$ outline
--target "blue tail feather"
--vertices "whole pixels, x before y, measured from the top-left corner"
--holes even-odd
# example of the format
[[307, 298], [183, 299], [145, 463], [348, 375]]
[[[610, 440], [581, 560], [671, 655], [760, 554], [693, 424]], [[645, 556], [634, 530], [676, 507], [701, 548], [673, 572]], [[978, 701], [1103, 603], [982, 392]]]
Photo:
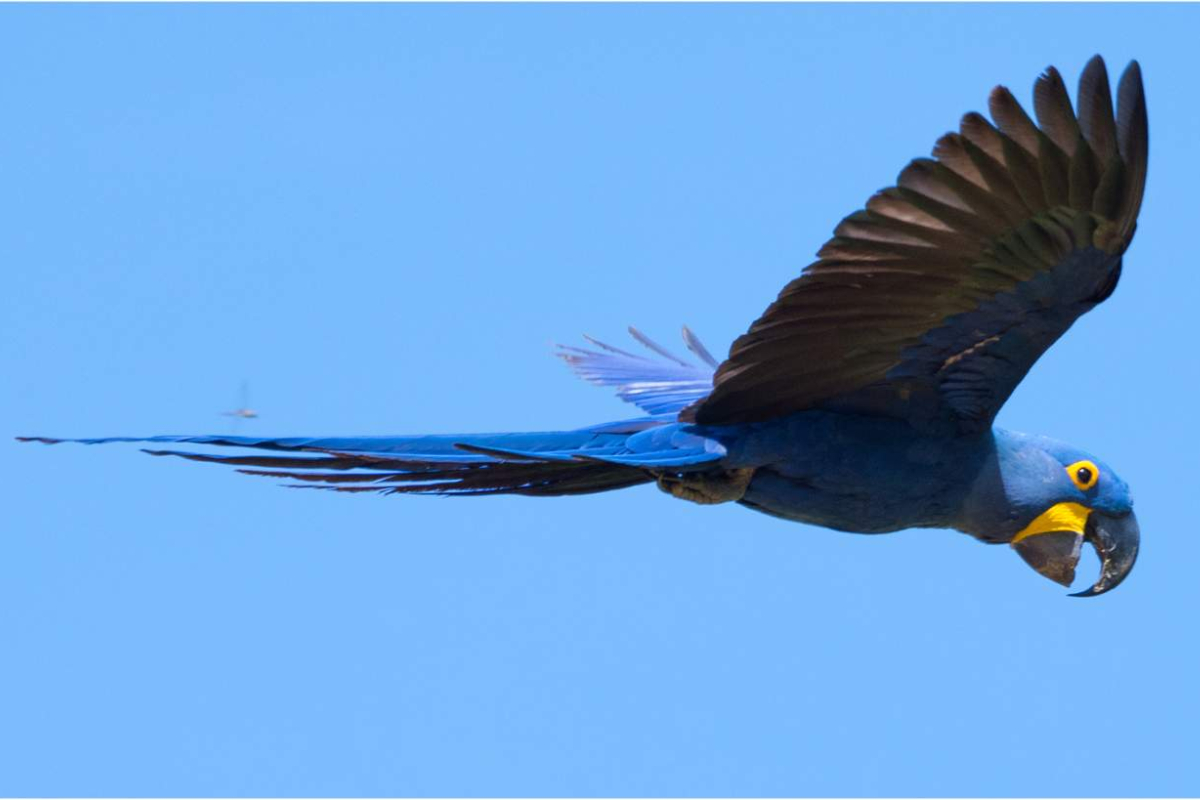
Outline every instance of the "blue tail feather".
[[536, 495], [574, 494], [609, 490], [654, 480], [653, 470], [703, 469], [721, 460], [725, 449], [715, 442], [688, 432], [682, 424], [649, 419], [601, 425], [572, 431], [483, 434], [348, 437], [270, 437], [215, 435], [189, 435], [63, 439], [24, 436], [22, 440], [53, 444], [69, 442], [89, 445], [119, 443], [216, 446], [249, 450], [249, 454], [219, 455], [168, 449], [146, 449], [151, 455], [170, 455], [201, 462], [240, 467], [246, 473], [300, 481], [305, 485], [320, 483], [335, 491], [377, 491], [387, 493], [465, 494], [514, 493]]

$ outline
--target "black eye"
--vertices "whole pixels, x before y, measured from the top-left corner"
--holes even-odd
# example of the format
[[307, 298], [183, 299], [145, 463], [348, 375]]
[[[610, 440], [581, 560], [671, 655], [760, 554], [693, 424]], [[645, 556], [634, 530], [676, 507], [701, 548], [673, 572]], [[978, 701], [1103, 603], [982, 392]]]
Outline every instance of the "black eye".
[[1083, 492], [1091, 490], [1099, 480], [1099, 470], [1093, 462], [1088, 460], [1080, 460], [1069, 465], [1065, 468], [1068, 476], [1077, 489]]

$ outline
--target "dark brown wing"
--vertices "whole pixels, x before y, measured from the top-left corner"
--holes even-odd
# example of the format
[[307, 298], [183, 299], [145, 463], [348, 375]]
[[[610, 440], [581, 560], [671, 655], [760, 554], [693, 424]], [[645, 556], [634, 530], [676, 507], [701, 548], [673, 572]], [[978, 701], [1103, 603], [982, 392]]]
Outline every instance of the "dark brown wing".
[[1035, 84], [1036, 126], [1005, 87], [996, 87], [989, 99], [994, 125], [978, 114], [966, 114], [959, 132], [942, 136], [929, 159], [915, 159], [900, 175], [896, 186], [875, 194], [864, 209], [844, 219], [818, 257], [736, 342], [716, 373], [713, 393], [684, 410], [680, 418], [708, 424], [748, 423], [817, 407], [898, 417], [921, 423], [950, 419], [963, 428], [985, 427], [1039, 356], [1082, 314], [1110, 295], [1119, 276], [1122, 256], [1133, 236], [1146, 178], [1148, 139], [1146, 108], [1139, 65], [1132, 61], [1121, 78], [1115, 115], [1104, 62], [1096, 55], [1081, 74], [1076, 114], [1058, 71], [1049, 67]]

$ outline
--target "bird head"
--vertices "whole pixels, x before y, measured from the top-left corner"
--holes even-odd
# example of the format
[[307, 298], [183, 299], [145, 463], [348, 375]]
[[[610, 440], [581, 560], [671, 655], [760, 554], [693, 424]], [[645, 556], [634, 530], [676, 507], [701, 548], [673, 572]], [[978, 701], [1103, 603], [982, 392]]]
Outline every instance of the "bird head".
[[1093, 596], [1109, 591], [1121, 583], [1134, 566], [1139, 546], [1139, 529], [1132, 507], [1133, 501], [1127, 484], [1103, 461], [1079, 449], [1049, 439], [1005, 432], [997, 438], [997, 457], [984, 496], [1007, 507], [1003, 538], [1038, 573], [1068, 587], [1073, 582], [1083, 543], [1091, 543], [1101, 560], [1101, 575], [1094, 585], [1074, 596]]

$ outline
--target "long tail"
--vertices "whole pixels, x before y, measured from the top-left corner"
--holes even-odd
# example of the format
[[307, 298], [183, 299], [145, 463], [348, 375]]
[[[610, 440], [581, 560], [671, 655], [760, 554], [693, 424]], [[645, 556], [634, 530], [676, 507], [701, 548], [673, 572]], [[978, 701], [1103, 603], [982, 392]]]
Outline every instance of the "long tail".
[[98, 444], [125, 442], [156, 444], [191, 444], [265, 451], [238, 455], [218, 455], [169, 449], [144, 449], [153, 456], [176, 456], [195, 461], [235, 466], [242, 473], [295, 481], [293, 487], [390, 494], [477, 495], [514, 494], [537, 496], [573, 495], [614, 490], [653, 481], [658, 474], [679, 474], [708, 468], [725, 456], [724, 448], [716, 442], [688, 432], [679, 423], [645, 418], [570, 431], [531, 433], [307, 438], [303, 437], [271, 438], [211, 435], [59, 439], [44, 437], [18, 437], [23, 442]]

